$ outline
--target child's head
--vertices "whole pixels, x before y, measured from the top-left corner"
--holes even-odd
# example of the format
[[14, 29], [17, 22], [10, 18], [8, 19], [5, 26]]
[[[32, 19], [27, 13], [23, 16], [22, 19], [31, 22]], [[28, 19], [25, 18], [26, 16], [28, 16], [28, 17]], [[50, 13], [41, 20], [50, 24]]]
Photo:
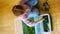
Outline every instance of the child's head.
[[15, 5], [12, 10], [15, 16], [17, 16], [21, 15], [25, 13], [25, 10], [23, 6], [21, 5]]

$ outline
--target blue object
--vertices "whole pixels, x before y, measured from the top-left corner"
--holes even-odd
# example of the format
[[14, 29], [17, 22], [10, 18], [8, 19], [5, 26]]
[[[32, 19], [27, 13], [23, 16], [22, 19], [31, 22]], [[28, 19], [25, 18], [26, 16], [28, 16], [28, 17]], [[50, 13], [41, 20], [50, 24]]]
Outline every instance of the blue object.
[[39, 16], [39, 10], [37, 8], [33, 8], [35, 9], [32, 9], [28, 17], [28, 18], [35, 17]]
[[42, 27], [43, 23], [40, 23], [36, 25], [35, 28], [35, 34], [42, 34], [43, 26]]
[[36, 5], [38, 2], [38, 0], [30, 0], [26, 3], [31, 6], [31, 7]]
[[[43, 23], [41, 22], [36, 25], [35, 26], [35, 34], [42, 34], [43, 27]], [[42, 16], [38, 16], [34, 18], [34, 21], [36, 21], [42, 18], [40, 17]]]

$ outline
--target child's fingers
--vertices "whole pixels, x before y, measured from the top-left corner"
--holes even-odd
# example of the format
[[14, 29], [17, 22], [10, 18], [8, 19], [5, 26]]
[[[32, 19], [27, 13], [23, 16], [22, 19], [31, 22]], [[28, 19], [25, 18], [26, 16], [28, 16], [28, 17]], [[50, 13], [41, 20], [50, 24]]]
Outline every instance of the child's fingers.
[[40, 21], [43, 21], [44, 19], [45, 18], [41, 18]]
[[42, 18], [39, 20], [39, 23], [44, 21], [46, 19]]

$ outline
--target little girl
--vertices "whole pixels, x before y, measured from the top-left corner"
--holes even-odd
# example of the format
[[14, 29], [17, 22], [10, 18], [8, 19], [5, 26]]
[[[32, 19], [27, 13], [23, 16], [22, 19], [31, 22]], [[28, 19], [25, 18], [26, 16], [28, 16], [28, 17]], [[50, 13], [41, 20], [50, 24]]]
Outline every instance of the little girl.
[[40, 19], [34, 22], [29, 21], [28, 16], [31, 10], [29, 6], [25, 4], [21, 4], [23, 5], [15, 5], [12, 10], [15, 16], [16, 14], [17, 18], [18, 19], [19, 19], [25, 23], [27, 25], [31, 27], [36, 25], [38, 23], [44, 20], [43, 18]]

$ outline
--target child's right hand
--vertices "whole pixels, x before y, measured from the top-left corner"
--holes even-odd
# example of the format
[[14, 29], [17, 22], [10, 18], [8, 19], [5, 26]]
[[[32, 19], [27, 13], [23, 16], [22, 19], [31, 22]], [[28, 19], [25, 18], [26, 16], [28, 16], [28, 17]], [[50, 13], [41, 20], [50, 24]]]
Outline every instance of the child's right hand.
[[42, 18], [37, 21], [39, 23], [44, 21], [46, 19]]

